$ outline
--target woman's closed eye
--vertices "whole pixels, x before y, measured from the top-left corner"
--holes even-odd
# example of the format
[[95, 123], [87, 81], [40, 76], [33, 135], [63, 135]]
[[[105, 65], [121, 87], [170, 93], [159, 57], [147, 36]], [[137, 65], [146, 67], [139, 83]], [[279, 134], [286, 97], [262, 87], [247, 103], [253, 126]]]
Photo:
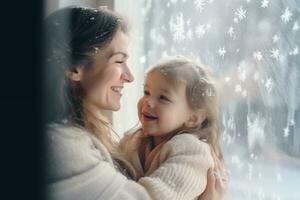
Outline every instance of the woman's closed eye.
[[119, 61], [115, 61], [115, 63], [122, 64], [125, 62], [121, 60], [117, 60]]

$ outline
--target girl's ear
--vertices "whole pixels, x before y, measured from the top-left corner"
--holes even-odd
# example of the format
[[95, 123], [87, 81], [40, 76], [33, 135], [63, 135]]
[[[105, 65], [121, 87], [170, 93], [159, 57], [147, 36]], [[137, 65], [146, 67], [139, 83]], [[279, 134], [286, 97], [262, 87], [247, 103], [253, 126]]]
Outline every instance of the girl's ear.
[[74, 67], [76, 68], [66, 70], [66, 73], [65, 71], [67, 78], [68, 76], [69, 80], [77, 82], [82, 80], [83, 72], [83, 67], [81, 66], [77, 66], [79, 67]]
[[205, 111], [202, 109], [194, 111], [192, 111], [192, 113], [190, 115], [188, 120], [184, 123], [185, 127], [190, 128], [192, 128], [203, 122], [203, 121], [205, 118]]

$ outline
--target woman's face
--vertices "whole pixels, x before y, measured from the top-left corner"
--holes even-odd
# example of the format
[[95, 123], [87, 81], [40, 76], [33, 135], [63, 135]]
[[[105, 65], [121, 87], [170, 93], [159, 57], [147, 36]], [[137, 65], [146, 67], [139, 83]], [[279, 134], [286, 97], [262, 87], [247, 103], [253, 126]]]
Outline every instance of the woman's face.
[[134, 80], [133, 76], [130, 71], [127, 64], [128, 54], [128, 37], [121, 30], [117, 31], [117, 32], [109, 45], [95, 54], [93, 63], [91, 67], [83, 72], [82, 86], [85, 90], [85, 95], [83, 99], [83, 103], [97, 109], [104, 110], [109, 110], [116, 111], [120, 109], [120, 99], [122, 95], [122, 90], [125, 82], [131, 82]]

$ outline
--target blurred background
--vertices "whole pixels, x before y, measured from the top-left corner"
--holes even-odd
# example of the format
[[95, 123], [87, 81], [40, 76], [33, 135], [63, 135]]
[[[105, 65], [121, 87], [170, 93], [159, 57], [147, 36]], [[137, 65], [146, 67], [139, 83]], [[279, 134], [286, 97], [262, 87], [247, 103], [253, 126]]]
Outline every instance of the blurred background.
[[114, 127], [121, 137], [125, 131], [131, 128], [138, 123], [136, 105], [137, 101], [142, 94], [144, 75], [145, 70], [150, 67], [163, 57], [181, 54], [195, 58], [212, 68], [219, 84], [220, 94], [220, 121], [222, 132], [222, 145], [225, 157], [225, 162], [231, 173], [231, 179], [227, 199], [262, 200], [300, 200], [300, 194], [300, 83], [300, 0], [164, 0], [108, 0], [104, 1], [96, 0], [47, 0], [44, 14], [46, 15], [59, 8], [71, 5], [78, 5], [95, 7], [104, 6], [117, 11], [128, 18], [130, 26], [130, 56], [129, 63], [136, 80], [125, 89], [121, 110], [112, 116]]

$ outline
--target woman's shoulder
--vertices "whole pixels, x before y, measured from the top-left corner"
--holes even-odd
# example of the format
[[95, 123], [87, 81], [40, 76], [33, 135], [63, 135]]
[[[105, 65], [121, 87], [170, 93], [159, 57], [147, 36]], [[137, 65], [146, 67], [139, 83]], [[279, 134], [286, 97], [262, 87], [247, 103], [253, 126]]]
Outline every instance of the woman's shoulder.
[[87, 137], [87, 131], [82, 128], [81, 128], [78, 126], [73, 125], [69, 124], [55, 123], [51, 123], [46, 126], [46, 132], [47, 136], [54, 136], [59, 137], [74, 138], [83, 137]]
[[52, 124], [47, 127], [46, 136], [47, 134], [47, 157], [49, 170], [50, 174], [50, 179], [54, 180], [61, 179], [77, 174], [81, 173], [91, 168], [96, 165], [103, 160], [107, 160], [105, 154], [106, 156], [105, 150], [97, 148], [88, 132], [81, 128], [76, 127], [71, 125], [57, 124]]

